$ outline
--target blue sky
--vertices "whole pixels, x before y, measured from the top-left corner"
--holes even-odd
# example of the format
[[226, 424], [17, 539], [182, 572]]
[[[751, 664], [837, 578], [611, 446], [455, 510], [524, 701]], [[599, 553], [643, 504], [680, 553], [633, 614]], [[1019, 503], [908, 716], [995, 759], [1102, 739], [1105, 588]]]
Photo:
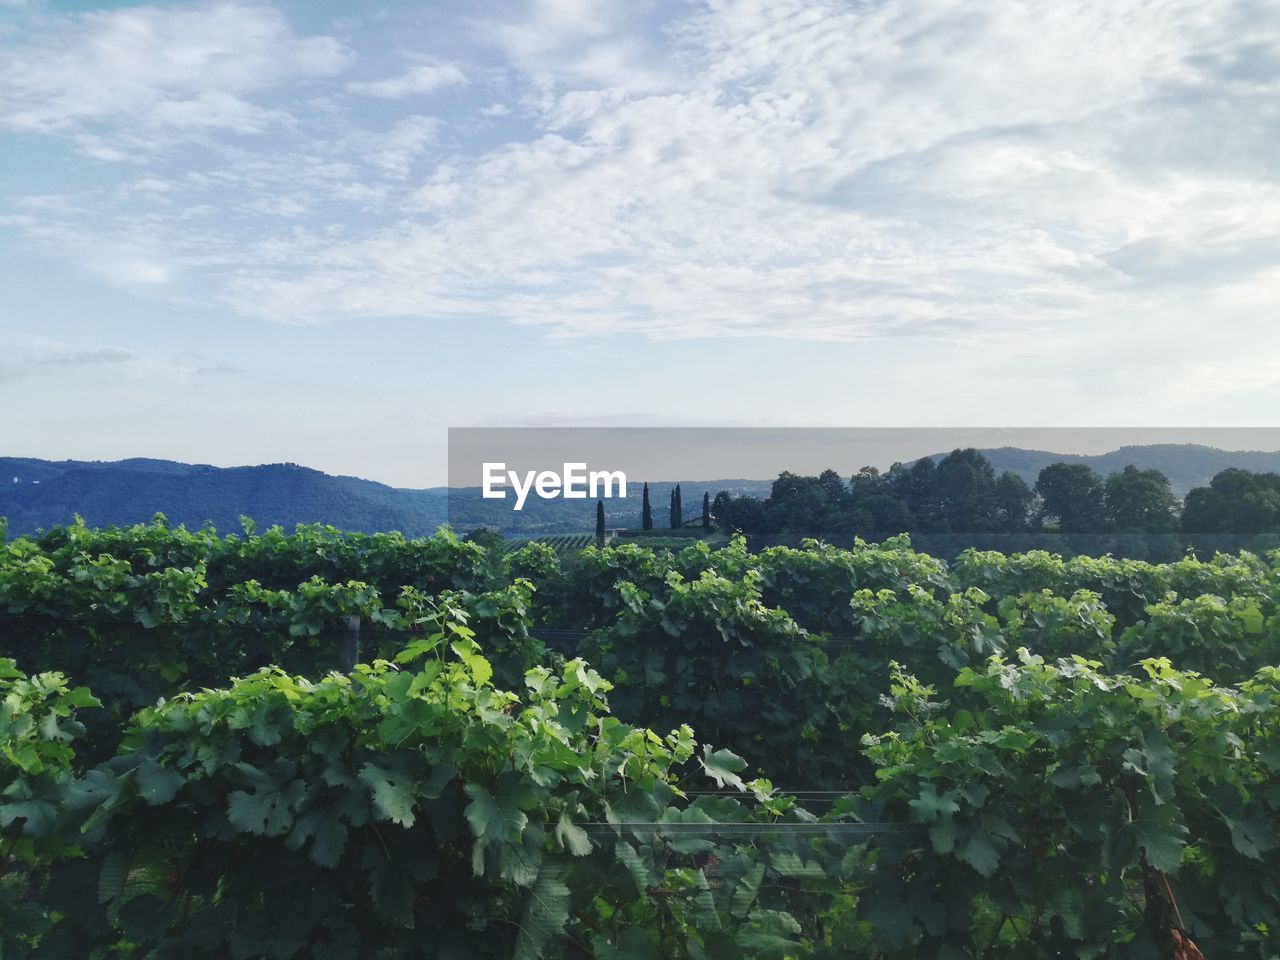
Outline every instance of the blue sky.
[[992, 426], [1271, 425], [1280, 393], [1280, 5], [1240, 0], [973, 3], [969, 0], [644, 2], [80, 4], [0, 0], [0, 447], [5, 455], [98, 458], [144, 455], [227, 464], [288, 460], [413, 487], [442, 482], [448, 425]]

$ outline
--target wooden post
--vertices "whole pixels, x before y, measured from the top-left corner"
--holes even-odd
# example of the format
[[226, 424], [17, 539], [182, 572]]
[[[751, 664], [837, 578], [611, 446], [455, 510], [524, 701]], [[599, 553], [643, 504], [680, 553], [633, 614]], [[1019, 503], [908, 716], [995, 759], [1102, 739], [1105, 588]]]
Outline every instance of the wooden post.
[[343, 616], [341, 619], [343, 627], [343, 631], [339, 641], [338, 651], [341, 668], [343, 672], [351, 672], [360, 659], [360, 643], [359, 639], [361, 620], [360, 616]]

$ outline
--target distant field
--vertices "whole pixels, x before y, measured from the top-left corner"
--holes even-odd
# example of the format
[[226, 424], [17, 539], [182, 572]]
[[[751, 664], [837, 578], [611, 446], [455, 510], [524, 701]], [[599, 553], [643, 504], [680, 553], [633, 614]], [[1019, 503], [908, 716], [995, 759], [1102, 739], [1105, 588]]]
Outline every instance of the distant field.
[[[686, 528], [679, 530], [670, 529], [630, 532], [612, 533], [607, 536], [606, 543], [617, 545], [625, 544], [654, 549], [679, 549], [696, 540], [704, 540], [712, 548], [726, 546], [730, 541], [730, 536], [720, 533], [705, 534], [701, 529]], [[547, 545], [561, 555], [573, 553], [595, 543], [595, 537], [591, 534], [559, 534], [555, 535], [511, 539], [507, 541], [505, 553], [509, 553], [528, 543], [535, 542]]]
[[678, 529], [662, 528], [656, 528], [649, 530], [624, 530], [619, 533], [619, 538], [630, 542], [641, 539], [651, 540], [677, 538], [694, 539], [703, 538], [706, 534], [701, 526], [696, 527], [683, 527]]
[[712, 548], [726, 546], [730, 541], [730, 536], [719, 533], [696, 537], [685, 535], [676, 531], [666, 531], [653, 535], [657, 531], [646, 531], [644, 536], [625, 536], [617, 538], [614, 543], [618, 545], [634, 545], [654, 549], [680, 549], [696, 540], [703, 540]]
[[595, 536], [591, 534], [565, 534], [528, 538], [519, 538], [508, 540], [505, 551], [509, 553], [531, 542], [542, 543], [552, 548], [559, 555], [575, 552], [595, 543]]

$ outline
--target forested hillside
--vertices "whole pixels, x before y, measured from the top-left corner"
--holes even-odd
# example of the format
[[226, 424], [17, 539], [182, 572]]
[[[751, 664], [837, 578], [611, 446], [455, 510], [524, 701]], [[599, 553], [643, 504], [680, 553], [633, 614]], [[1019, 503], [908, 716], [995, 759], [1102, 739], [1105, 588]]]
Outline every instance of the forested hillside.
[[[785, 473], [777, 479], [648, 480], [655, 525], [668, 527], [671, 494], [680, 486], [687, 504], [683, 519], [696, 522], [702, 496], [718, 497], [717, 518], [727, 530], [770, 535], [856, 534], [877, 539], [900, 532], [973, 534], [1023, 532], [1045, 527], [1075, 533], [1162, 533], [1179, 529], [1180, 502], [1193, 487], [1205, 487], [1224, 470], [1246, 470], [1260, 478], [1280, 469], [1280, 454], [1223, 451], [1195, 445], [1128, 447], [1092, 458], [1010, 448], [953, 452], [881, 470], [869, 467], [846, 476], [830, 469], [819, 478]], [[482, 498], [480, 488], [396, 488], [354, 477], [331, 476], [293, 463], [227, 468], [145, 459], [98, 462], [0, 458], [0, 514], [16, 534], [69, 522], [78, 514], [94, 525], [144, 523], [157, 512], [194, 528], [210, 524], [225, 532], [239, 530], [242, 515], [264, 525], [327, 522], [361, 533], [398, 530], [412, 536], [429, 534], [447, 520], [460, 532], [486, 526], [514, 537], [593, 532], [594, 504], [576, 500], [530, 498], [518, 513], [509, 501]], [[1280, 525], [1280, 494], [1266, 495], [1267, 480], [1248, 509], [1201, 497], [1193, 511], [1196, 532], [1267, 532]], [[645, 478], [631, 477], [629, 497], [606, 502], [607, 528], [639, 528], [644, 524], [640, 493]], [[1065, 465], [1067, 485], [1039, 485], [1044, 470]], [[1155, 504], [1147, 488], [1158, 473], [1166, 507]], [[1121, 495], [1107, 505], [1103, 489], [1109, 481]], [[1248, 491], [1225, 488], [1235, 502]], [[1095, 553], [1118, 547], [1093, 543]]]
[[7, 517], [12, 532], [28, 532], [68, 522], [77, 514], [96, 524], [128, 524], [146, 521], [157, 512], [194, 527], [212, 524], [222, 531], [239, 531], [241, 516], [248, 516], [265, 525], [337, 521], [347, 529], [363, 531], [400, 530], [410, 535], [427, 535], [447, 520], [444, 490], [406, 490], [352, 477], [333, 476], [292, 463], [228, 468], [136, 458], [117, 462], [55, 461], [0, 457], [0, 517]]

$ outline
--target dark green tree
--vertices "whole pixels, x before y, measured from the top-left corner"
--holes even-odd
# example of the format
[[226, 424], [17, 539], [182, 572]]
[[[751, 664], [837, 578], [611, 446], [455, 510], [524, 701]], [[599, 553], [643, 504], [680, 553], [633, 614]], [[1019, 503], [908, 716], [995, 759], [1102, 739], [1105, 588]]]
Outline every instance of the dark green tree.
[[673, 487], [670, 492], [669, 525], [670, 529], [677, 529], [679, 525], [678, 518], [677, 493], [675, 488]]
[[[798, 475], [784, 470], [772, 484], [770, 495], [764, 503], [765, 521], [768, 531], [811, 536], [824, 534], [838, 528], [840, 518], [840, 505], [833, 505], [831, 499], [832, 487], [820, 477]], [[835, 478], [841, 489], [844, 483], [831, 470], [828, 475]]]
[[[887, 479], [875, 466], [864, 466], [850, 478], [849, 488], [851, 499], [855, 502], [864, 498], [885, 493], [887, 486]], [[900, 468], [902, 464], [894, 464]]]
[[598, 544], [602, 546], [605, 541], [605, 510], [603, 500], [598, 500], [596, 510], [596, 539]]
[[770, 529], [765, 511], [765, 502], [750, 496], [731, 497], [727, 494], [722, 494], [725, 498], [717, 515], [717, 519], [723, 529], [731, 532], [752, 533], [768, 533]]
[[826, 469], [818, 477], [818, 482], [825, 493], [830, 504], [837, 509], [843, 506], [849, 497], [849, 491], [840, 475], [835, 470]]
[[944, 529], [957, 533], [988, 532], [996, 530], [995, 473], [990, 461], [975, 448], [955, 449], [939, 462], [936, 473], [936, 489], [940, 499], [941, 519]]
[[897, 463], [892, 467], [886, 477], [888, 492], [902, 501], [907, 507], [915, 522], [916, 528], [923, 532], [936, 532], [942, 523], [937, 480], [937, 466], [931, 458], [922, 458], [909, 467]]
[[1182, 530], [1191, 533], [1236, 534], [1280, 533], [1280, 474], [1270, 473], [1259, 474], [1232, 467], [1215, 475], [1208, 486], [1195, 488], [1187, 495], [1181, 517]]
[[1157, 469], [1141, 470], [1132, 464], [1120, 471], [1109, 475], [1104, 482], [1104, 497], [1105, 515], [1109, 529], [1124, 533], [1168, 533], [1176, 529], [1177, 500], [1172, 492], [1168, 478]]
[[711, 528], [710, 503], [710, 496], [708, 492], [704, 492], [702, 507], [702, 525], [704, 532], [710, 532]]
[[915, 521], [907, 505], [899, 498], [886, 493], [875, 493], [855, 498], [847, 516], [850, 532], [869, 540], [881, 540], [887, 537], [910, 532], [915, 528]]
[[711, 511], [712, 516], [717, 524], [723, 524], [727, 522], [727, 512], [730, 508], [733, 499], [731, 494], [726, 491], [719, 491], [712, 502]]
[[1035, 494], [1019, 474], [1005, 470], [996, 481], [994, 492], [995, 516], [997, 528], [1003, 532], [1016, 532], [1028, 529], [1031, 523]]
[[1043, 500], [1043, 514], [1056, 518], [1061, 531], [1067, 533], [1096, 533], [1101, 531], [1105, 524], [1103, 481], [1088, 465], [1074, 463], [1056, 463], [1042, 468], [1034, 488]]
[[653, 522], [649, 496], [649, 490], [647, 482], [643, 484], [642, 499], [642, 530], [653, 530]]

